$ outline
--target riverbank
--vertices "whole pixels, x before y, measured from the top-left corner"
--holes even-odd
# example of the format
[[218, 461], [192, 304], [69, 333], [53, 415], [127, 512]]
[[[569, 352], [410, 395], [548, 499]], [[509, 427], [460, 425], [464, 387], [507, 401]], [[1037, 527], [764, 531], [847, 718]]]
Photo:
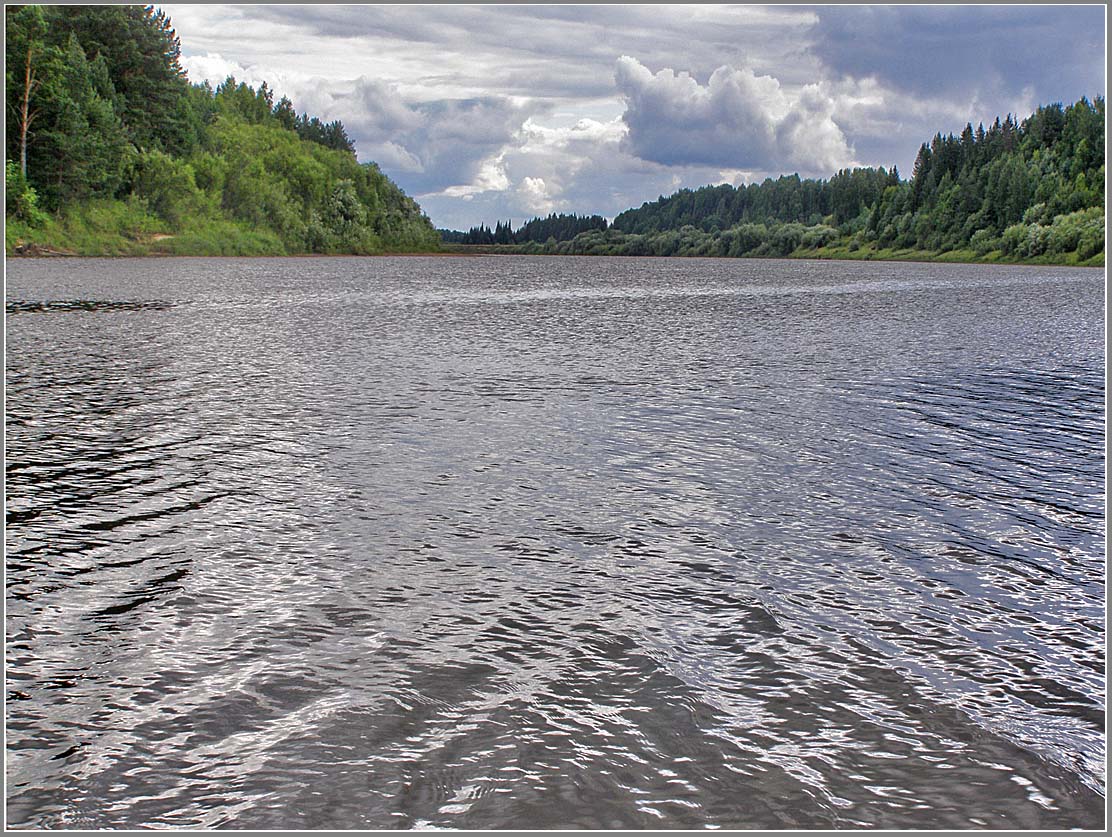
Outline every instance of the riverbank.
[[[1105, 267], [1105, 260], [1103, 251], [1085, 260], [1078, 259], [1076, 253], [1050, 254], [1023, 258], [1007, 256], [998, 250], [979, 255], [973, 250], [932, 251], [912, 249], [880, 248], [865, 246], [853, 249], [843, 244], [814, 249], [801, 247], [790, 253], [780, 256], [756, 255], [720, 256], [704, 253], [687, 253], [660, 257], [667, 258], [701, 257], [750, 259], [775, 258], [850, 261], [881, 261], [1026, 265], [1042, 265], [1096, 267]], [[441, 253], [457, 255], [627, 255], [599, 252], [575, 253], [546, 253], [541, 248], [528, 245], [481, 245], [441, 244]]]
[[[81, 211], [46, 218], [41, 224], [33, 226], [9, 217], [5, 232], [6, 257], [44, 257], [289, 256], [336, 255], [628, 255], [591, 247], [582, 252], [550, 252], [548, 247], [537, 244], [495, 245], [440, 244], [438, 248], [374, 246], [359, 250], [318, 253], [290, 252], [275, 233], [234, 220], [190, 219], [177, 228], [135, 206], [114, 201], [82, 206]], [[683, 252], [660, 257], [780, 258], [849, 261], [881, 261], [1105, 267], [1104, 251], [1082, 260], [1074, 252], [1026, 257], [1010, 256], [996, 250], [981, 254], [969, 249], [942, 251], [856, 246], [843, 242], [835, 242], [821, 248], [803, 247], [779, 256], [761, 255], [719, 256], [701, 251]]]
[[794, 253], [789, 258], [801, 258], [858, 261], [896, 261], [950, 263], [1100, 267], [1105, 267], [1105, 254], [1102, 252], [1086, 259], [1078, 259], [1076, 252], [1061, 254], [1045, 254], [1034, 257], [1007, 256], [997, 249], [981, 255], [970, 249], [943, 251], [930, 251], [913, 249], [863, 248], [852, 250], [847, 247], [832, 246], [813, 250], [807, 250]]
[[[561, 254], [531, 253], [516, 245], [442, 245], [441, 250], [416, 250], [396, 251], [388, 249], [362, 253], [291, 253], [272, 245], [265, 237], [249, 234], [236, 234], [217, 241], [190, 236], [154, 235], [144, 239], [113, 237], [103, 240], [100, 246], [69, 247], [19, 239], [5, 249], [7, 258], [142, 257], [266, 257], [363, 256], [389, 255], [394, 256], [467, 257], [510, 255], [557, 255]], [[797, 260], [860, 261], [1062, 266], [1102, 268], [1106, 265], [1103, 252], [1087, 260], [1077, 260], [1072, 253], [1063, 258], [1046, 255], [1027, 259], [1008, 258], [997, 252], [980, 256], [969, 250], [938, 252], [911, 250], [849, 250], [834, 248], [824, 248], [820, 250], [804, 250], [784, 256], [746, 256], [734, 257], [694, 256], [690, 257], [755, 260], [785, 258]], [[649, 258], [686, 258], [690, 256], [661, 256]]]
[[[302, 252], [291, 252], [276, 232], [240, 221], [208, 218], [192, 218], [173, 225], [131, 203], [122, 201], [101, 201], [79, 206], [64, 214], [47, 216], [37, 224], [32, 225], [10, 217], [5, 220], [5, 253], [7, 257], [78, 256], [84, 257], [201, 256], [277, 256], [310, 255]], [[367, 241], [358, 249], [339, 249], [313, 255], [376, 255], [391, 252], [438, 252], [429, 248], [392, 246], [379, 236]]]

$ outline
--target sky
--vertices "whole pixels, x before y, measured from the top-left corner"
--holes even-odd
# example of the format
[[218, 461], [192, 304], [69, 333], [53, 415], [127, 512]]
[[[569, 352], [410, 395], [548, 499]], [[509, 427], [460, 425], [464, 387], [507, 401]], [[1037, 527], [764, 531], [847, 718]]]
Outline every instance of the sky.
[[1011, 113], [1023, 118], [1041, 104], [1105, 95], [1105, 11], [1103, 6], [1024, 5], [944, 6], [565, 5], [164, 5], [182, 42], [182, 64], [192, 81], [218, 83], [231, 74], [255, 87], [263, 81], [308, 114], [342, 121], [362, 162], [373, 161], [419, 203], [436, 226], [457, 230], [561, 212], [614, 215], [685, 187], [746, 183], [795, 172], [805, 177], [828, 177], [843, 167], [893, 164], [907, 177], [919, 146], [937, 132], [948, 133]]

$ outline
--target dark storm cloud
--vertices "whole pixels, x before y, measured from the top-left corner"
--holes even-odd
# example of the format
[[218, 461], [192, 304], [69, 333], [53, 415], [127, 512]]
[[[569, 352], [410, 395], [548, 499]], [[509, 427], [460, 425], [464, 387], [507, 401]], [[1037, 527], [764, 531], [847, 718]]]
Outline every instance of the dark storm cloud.
[[790, 80], [802, 81], [812, 68], [796, 37], [784, 38], [785, 29], [801, 31], [815, 21], [811, 12], [789, 7], [676, 7], [609, 5], [406, 6], [255, 6], [253, 13], [270, 22], [282, 23], [323, 37], [402, 42], [439, 49], [445, 54], [472, 56], [475, 63], [467, 75], [505, 93], [504, 85], [523, 89], [514, 76], [526, 70], [543, 89], [561, 96], [592, 95], [598, 92], [600, 79], [608, 80], [614, 59], [622, 53], [649, 58], [654, 62], [706, 75], [723, 64], [736, 64], [744, 53], [748, 65], [763, 69], [791, 64]]
[[899, 91], [933, 97], [976, 96], [988, 103], [993, 98], [1014, 96], [1029, 88], [1038, 102], [1075, 99], [1104, 93], [1104, 10], [1100, 6], [910, 6], [824, 7], [818, 10], [819, 22], [808, 35], [812, 51], [822, 60], [831, 75], [873, 76]]

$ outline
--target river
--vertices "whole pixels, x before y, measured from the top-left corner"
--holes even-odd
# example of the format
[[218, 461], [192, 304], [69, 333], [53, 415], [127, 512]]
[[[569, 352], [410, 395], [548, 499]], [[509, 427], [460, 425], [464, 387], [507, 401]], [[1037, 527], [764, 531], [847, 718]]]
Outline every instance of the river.
[[7, 819], [16, 828], [1101, 828], [1104, 815], [1105, 708], [1104, 271], [1072, 268], [789, 261], [498, 256], [423, 258], [8, 260], [7, 270]]

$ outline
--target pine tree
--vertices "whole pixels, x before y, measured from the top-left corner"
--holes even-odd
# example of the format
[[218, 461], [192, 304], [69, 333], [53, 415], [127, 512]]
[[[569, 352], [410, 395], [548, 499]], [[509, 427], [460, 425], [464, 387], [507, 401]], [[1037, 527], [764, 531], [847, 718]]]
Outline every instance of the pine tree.
[[273, 110], [273, 115], [278, 123], [286, 130], [296, 131], [297, 123], [297, 116], [291, 102], [287, 97], [283, 96]]
[[32, 125], [40, 116], [39, 93], [43, 83], [44, 66], [58, 59], [57, 49], [46, 42], [48, 24], [42, 8], [38, 6], [6, 7], [6, 84], [8, 113], [16, 117], [16, 131], [8, 130], [9, 159], [13, 140], [17, 140], [21, 175], [25, 180], [28, 176], [27, 154]]
[[57, 207], [64, 201], [93, 195], [112, 196], [121, 184], [127, 144], [124, 128], [109, 99], [100, 95], [94, 85], [96, 80], [106, 83], [106, 73], [99, 59], [91, 65], [76, 37], [71, 34], [51, 88], [52, 97], [45, 107], [43, 125], [33, 150], [35, 182], [48, 207]]
[[78, 38], [90, 61], [103, 55], [115, 86], [116, 100], [114, 104], [132, 142], [138, 147], [160, 149], [176, 153], [188, 153], [193, 134], [188, 106], [187, 80], [180, 62], [180, 43], [167, 15], [151, 6], [58, 6], [51, 19], [51, 30], [63, 39], [72, 33]]

